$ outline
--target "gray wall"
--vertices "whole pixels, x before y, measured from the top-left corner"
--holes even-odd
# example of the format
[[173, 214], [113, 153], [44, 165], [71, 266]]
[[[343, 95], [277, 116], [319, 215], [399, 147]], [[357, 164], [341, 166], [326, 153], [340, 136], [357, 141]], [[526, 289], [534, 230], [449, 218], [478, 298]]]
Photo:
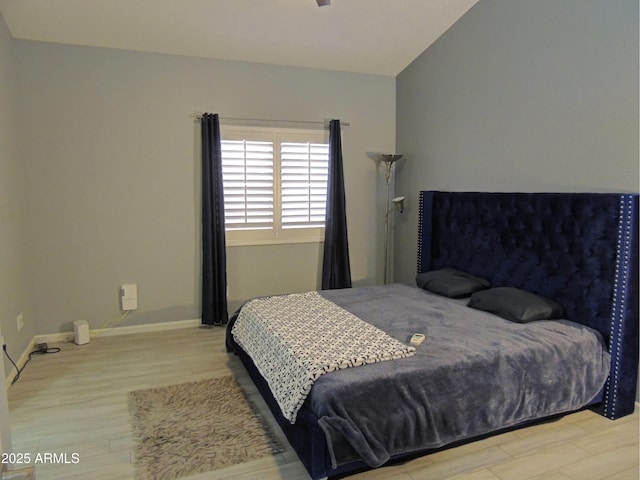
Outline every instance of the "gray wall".
[[[0, 202], [0, 330], [9, 348], [8, 352], [12, 355], [17, 354], [19, 345], [16, 324], [17, 315], [28, 308], [25, 259], [22, 238], [21, 194], [22, 181], [18, 171], [19, 166], [15, 143], [16, 85], [14, 44], [0, 15]], [[5, 452], [11, 449], [6, 392], [2, 387], [0, 395], [0, 451]], [[0, 379], [4, 384], [6, 362], [1, 362], [0, 367]]]
[[[375, 284], [381, 274], [376, 232], [378, 227], [376, 166], [364, 153], [371, 150], [393, 150], [395, 143], [395, 78], [391, 77], [218, 61], [185, 57], [11, 40], [6, 40], [20, 82], [4, 87], [18, 99], [11, 111], [3, 105], [0, 114], [13, 127], [13, 167], [21, 184], [10, 188], [23, 195], [24, 207], [15, 221], [22, 222], [2, 237], [2, 249], [10, 247], [18, 280], [25, 277], [29, 288], [2, 288], [2, 294], [19, 291], [3, 321], [3, 331], [12, 329], [17, 313], [25, 312], [25, 334], [16, 338], [14, 351], [21, 352], [32, 335], [72, 330], [72, 321], [85, 318], [93, 329], [120, 315], [118, 289], [122, 283], [138, 283], [139, 309], [128, 317], [125, 325], [131, 325], [199, 318], [200, 278], [199, 124], [191, 117], [196, 112], [219, 112], [220, 116], [319, 121], [335, 117], [352, 123], [343, 133], [352, 274], [355, 285]], [[251, 296], [317, 289], [322, 245], [317, 244], [231, 247], [228, 254], [229, 297], [231, 310]], [[3, 269], [0, 274], [3, 286], [12, 283], [15, 276]], [[23, 229], [23, 247], [14, 238]]]
[[481, 0], [470, 11], [397, 77], [397, 150], [407, 155], [397, 170], [396, 193], [410, 196], [412, 209], [398, 220], [395, 231], [395, 280], [411, 281], [415, 276], [417, 217], [417, 192], [422, 189], [500, 191], [639, 191], [638, 110], [638, 2], [634, 0]]

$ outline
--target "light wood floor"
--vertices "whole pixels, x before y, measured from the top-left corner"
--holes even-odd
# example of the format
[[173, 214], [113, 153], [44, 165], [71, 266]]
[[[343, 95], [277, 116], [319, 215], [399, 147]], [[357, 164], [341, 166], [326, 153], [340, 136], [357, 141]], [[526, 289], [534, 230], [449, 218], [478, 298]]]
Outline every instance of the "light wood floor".
[[[133, 479], [131, 426], [127, 405], [127, 393], [132, 390], [222, 376], [234, 372], [251, 396], [258, 396], [238, 360], [224, 352], [224, 329], [188, 329], [112, 337], [92, 338], [90, 344], [79, 346], [72, 343], [58, 344], [62, 351], [56, 354], [34, 356], [17, 383], [9, 389], [9, 398], [14, 452], [29, 453], [32, 459], [39, 453], [78, 454], [79, 463], [36, 465], [37, 479], [100, 480]], [[354, 479], [417, 480], [568, 480], [639, 480], [638, 413], [616, 421], [611, 421], [585, 410], [565, 417], [560, 420], [505, 434], [417, 459], [403, 465], [383, 468], [350, 477]], [[219, 479], [302, 480], [310, 478], [290, 448], [284, 454], [197, 476], [189, 480]]]

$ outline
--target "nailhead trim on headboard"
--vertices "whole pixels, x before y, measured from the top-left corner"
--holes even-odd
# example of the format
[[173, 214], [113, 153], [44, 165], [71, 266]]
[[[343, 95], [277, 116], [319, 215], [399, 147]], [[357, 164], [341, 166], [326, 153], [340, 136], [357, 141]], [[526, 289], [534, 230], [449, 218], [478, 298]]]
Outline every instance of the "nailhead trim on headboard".
[[419, 195], [419, 204], [418, 227], [418, 242], [417, 265], [417, 273], [420, 273], [422, 268], [423, 262], [423, 234], [424, 202], [424, 194]]
[[627, 300], [629, 276], [629, 263], [631, 243], [631, 233], [632, 227], [631, 223], [633, 203], [633, 198], [629, 196], [621, 196], [616, 257], [616, 269], [612, 307], [610, 343], [610, 353], [612, 357], [612, 365], [613, 371], [607, 382], [604, 409], [604, 414], [607, 418], [615, 419], [617, 411], [617, 400], [619, 385], [622, 342], [624, 331], [623, 318]]

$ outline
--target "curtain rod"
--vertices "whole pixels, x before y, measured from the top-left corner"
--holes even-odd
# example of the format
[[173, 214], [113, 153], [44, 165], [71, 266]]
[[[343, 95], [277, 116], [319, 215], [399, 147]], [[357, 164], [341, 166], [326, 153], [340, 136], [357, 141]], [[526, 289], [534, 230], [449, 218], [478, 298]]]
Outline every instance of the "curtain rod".
[[[219, 117], [221, 122], [227, 122], [232, 123], [236, 122], [241, 123], [269, 123], [273, 124], [280, 123], [296, 124], [319, 125], [328, 126], [330, 121], [331, 120], [319, 121], [289, 120], [277, 119], [268, 119], [248, 118], [226, 117]], [[196, 121], [201, 120], [203, 113], [195, 113], [191, 115]], [[350, 122], [340, 121], [340, 125], [346, 127], [350, 126]]]

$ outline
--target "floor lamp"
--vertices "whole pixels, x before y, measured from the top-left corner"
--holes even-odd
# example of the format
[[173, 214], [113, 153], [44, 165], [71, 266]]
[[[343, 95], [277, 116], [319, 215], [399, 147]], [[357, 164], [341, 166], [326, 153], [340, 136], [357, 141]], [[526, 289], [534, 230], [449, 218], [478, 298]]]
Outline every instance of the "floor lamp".
[[[383, 272], [384, 284], [387, 284], [388, 280], [388, 255], [389, 233], [389, 229], [390, 197], [390, 183], [392, 168], [395, 162], [402, 158], [403, 154], [377, 153], [372, 152], [366, 154], [371, 158], [379, 162], [384, 162], [386, 169], [386, 192], [385, 215], [384, 217], [385, 221], [384, 256], [384, 268]], [[404, 204], [404, 197], [397, 197], [392, 200], [401, 214], [402, 213]]]

